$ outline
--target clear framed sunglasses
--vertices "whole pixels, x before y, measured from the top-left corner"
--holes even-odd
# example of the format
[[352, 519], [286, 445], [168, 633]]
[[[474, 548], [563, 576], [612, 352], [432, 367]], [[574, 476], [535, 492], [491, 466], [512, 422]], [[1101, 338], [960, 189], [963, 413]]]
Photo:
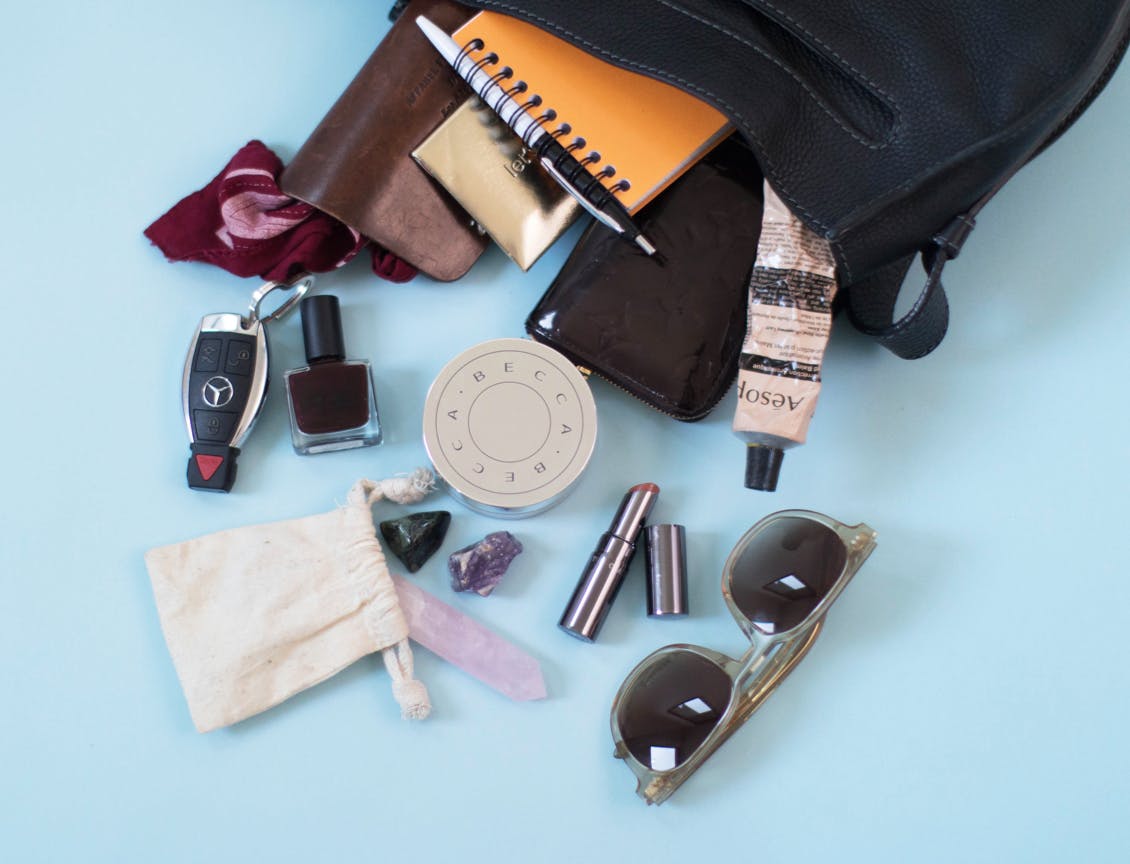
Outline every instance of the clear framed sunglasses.
[[810, 649], [822, 628], [827, 611], [875, 547], [877, 534], [865, 524], [848, 526], [822, 514], [798, 509], [773, 513], [753, 525], [738, 541], [725, 563], [721, 590], [731, 613], [752, 644], [739, 660], [700, 646], [679, 643], [659, 649], [640, 662], [622, 684], [612, 704], [611, 721], [616, 757], [624, 760], [638, 779], [637, 793], [650, 804], [662, 803], [753, 714]]

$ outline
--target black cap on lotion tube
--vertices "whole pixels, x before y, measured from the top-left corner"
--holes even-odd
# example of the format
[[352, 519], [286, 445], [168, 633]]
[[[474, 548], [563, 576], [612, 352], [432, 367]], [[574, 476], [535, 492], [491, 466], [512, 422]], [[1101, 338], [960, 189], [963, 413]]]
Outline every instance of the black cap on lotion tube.
[[750, 444], [747, 448], [746, 460], [745, 483], [746, 488], [761, 491], [775, 491], [777, 486], [781, 466], [784, 454], [783, 448], [754, 444]]
[[559, 623], [561, 629], [581, 640], [591, 642], [595, 640], [620, 587], [634, 553], [639, 536], [659, 494], [659, 487], [651, 482], [633, 486], [623, 498], [609, 529], [600, 539], [585, 568]]

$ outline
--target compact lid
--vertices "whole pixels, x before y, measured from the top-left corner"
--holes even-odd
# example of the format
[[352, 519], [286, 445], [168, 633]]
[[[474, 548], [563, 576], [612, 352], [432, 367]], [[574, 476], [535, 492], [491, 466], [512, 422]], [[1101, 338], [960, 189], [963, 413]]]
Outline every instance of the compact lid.
[[591, 457], [597, 434], [596, 406], [587, 383], [570, 361], [555, 350], [529, 339], [507, 338], [480, 343], [458, 355], [441, 370], [429, 390], [424, 406], [423, 441], [433, 465], [453, 496], [472, 509], [495, 517], [523, 517], [544, 511], [563, 498], [581, 476]]

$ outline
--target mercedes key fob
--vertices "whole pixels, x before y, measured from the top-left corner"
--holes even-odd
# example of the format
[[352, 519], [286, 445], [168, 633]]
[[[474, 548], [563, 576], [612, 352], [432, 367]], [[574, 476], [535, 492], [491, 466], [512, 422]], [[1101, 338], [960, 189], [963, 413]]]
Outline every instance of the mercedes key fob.
[[[230, 492], [236, 473], [236, 460], [261, 411], [268, 389], [269, 350], [265, 324], [288, 312], [308, 290], [314, 279], [307, 276], [290, 285], [267, 283], [256, 291], [248, 314], [224, 313], [206, 315], [200, 322], [189, 348], [182, 377], [182, 406], [189, 437], [191, 453], [186, 471], [189, 488], [221, 492]], [[295, 291], [272, 315], [260, 318], [259, 309], [264, 296], [277, 288]]]

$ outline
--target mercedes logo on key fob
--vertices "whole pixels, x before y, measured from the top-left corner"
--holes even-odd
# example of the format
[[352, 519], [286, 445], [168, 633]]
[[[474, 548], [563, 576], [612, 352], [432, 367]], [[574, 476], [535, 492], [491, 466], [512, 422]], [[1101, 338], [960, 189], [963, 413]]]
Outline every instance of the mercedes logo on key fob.
[[235, 392], [232, 382], [223, 376], [214, 376], [204, 383], [202, 394], [202, 398], [207, 405], [212, 408], [221, 408], [227, 406], [233, 399]]

